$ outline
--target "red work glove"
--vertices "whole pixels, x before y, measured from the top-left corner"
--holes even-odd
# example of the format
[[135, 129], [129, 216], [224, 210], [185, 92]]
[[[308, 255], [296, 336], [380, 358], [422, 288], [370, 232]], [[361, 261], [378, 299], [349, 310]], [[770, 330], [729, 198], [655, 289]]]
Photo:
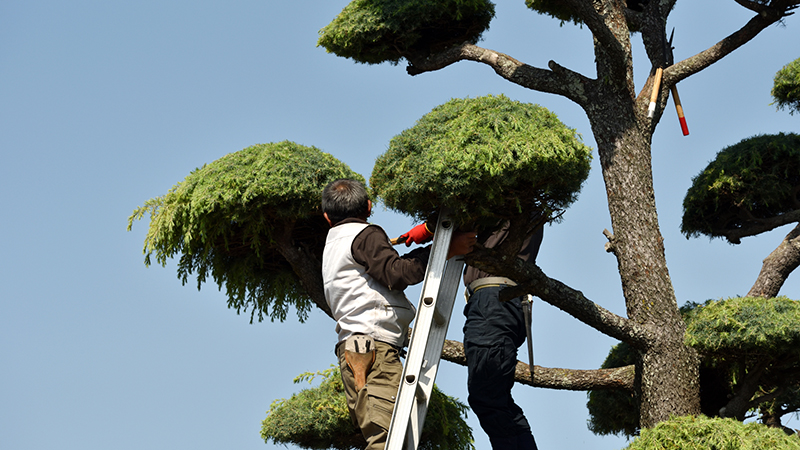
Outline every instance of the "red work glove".
[[425, 223], [423, 223], [414, 227], [410, 230], [398, 238], [402, 241], [400, 242], [405, 242], [406, 246], [409, 246], [413, 243], [421, 244], [429, 242], [433, 238], [433, 233], [430, 231]]

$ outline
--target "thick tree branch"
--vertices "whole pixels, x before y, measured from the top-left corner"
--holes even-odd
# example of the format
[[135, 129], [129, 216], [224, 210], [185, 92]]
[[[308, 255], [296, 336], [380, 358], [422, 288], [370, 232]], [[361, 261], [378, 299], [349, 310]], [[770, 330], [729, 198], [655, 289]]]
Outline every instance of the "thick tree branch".
[[791, 272], [800, 266], [800, 224], [798, 224], [784, 239], [781, 243], [763, 262], [762, 268], [756, 281], [748, 293], [746, 297], [760, 297], [771, 298], [777, 296], [781, 288]]
[[468, 264], [490, 273], [501, 274], [516, 281], [518, 286], [505, 289], [501, 295], [511, 297], [529, 293], [566, 312], [586, 324], [607, 335], [628, 343], [634, 347], [643, 348], [649, 345], [653, 333], [645, 327], [623, 317], [617, 315], [603, 308], [586, 298], [583, 293], [545, 275], [541, 269], [534, 264], [524, 262], [517, 258], [511, 258], [491, 249], [478, 249], [464, 257]]
[[506, 54], [474, 45], [475, 44], [465, 43], [425, 57], [408, 56], [409, 65], [406, 70], [412, 76], [427, 72], [439, 70], [457, 62], [467, 60], [482, 63], [488, 65], [500, 76], [518, 85], [534, 90], [565, 96], [580, 104], [586, 104], [586, 92], [590, 86], [591, 80], [577, 73], [567, 70], [551, 61], [549, 65], [551, 70], [537, 68], [523, 63]]
[[[553, 389], [583, 391], [603, 389], [618, 389], [633, 390], [635, 366], [628, 366], [610, 369], [580, 370], [542, 367], [538, 365], [534, 366], [534, 381], [531, 382], [528, 364], [518, 361], [515, 372], [515, 382], [536, 387]], [[446, 340], [443, 348], [442, 359], [461, 365], [466, 367], [466, 358], [462, 343], [450, 340]]]
[[[786, 0], [784, 1], [774, 1], [767, 5], [747, 9], [759, 8], [758, 14], [749, 21], [740, 29], [723, 39], [713, 46], [704, 51], [677, 63], [665, 69], [663, 76], [663, 89], [668, 89], [677, 82], [699, 72], [720, 60], [751, 40], [767, 27], [779, 21], [786, 16], [793, 14], [791, 11], [800, 5], [800, 0]], [[752, 1], [736, 0], [740, 4], [755, 5]]]
[[750, 400], [758, 389], [760, 377], [765, 371], [769, 363], [766, 361], [761, 361], [756, 364], [755, 368], [751, 369], [737, 385], [735, 391], [736, 393], [719, 412], [721, 417], [733, 417], [740, 421], [744, 420], [746, 412], [752, 407]]
[[760, 234], [790, 223], [800, 222], [800, 210], [795, 210], [777, 216], [760, 219], [756, 222], [752, 223], [746, 223], [739, 228], [728, 230], [721, 232], [728, 240], [732, 244], [740, 244], [741, 238]]
[[324, 290], [322, 276], [322, 266], [320, 261], [307, 249], [297, 245], [292, 238], [294, 223], [293, 221], [284, 225], [280, 238], [275, 240], [277, 250], [288, 262], [297, 276], [301, 285], [314, 303], [318, 307], [330, 317], [334, 317], [324, 295]]

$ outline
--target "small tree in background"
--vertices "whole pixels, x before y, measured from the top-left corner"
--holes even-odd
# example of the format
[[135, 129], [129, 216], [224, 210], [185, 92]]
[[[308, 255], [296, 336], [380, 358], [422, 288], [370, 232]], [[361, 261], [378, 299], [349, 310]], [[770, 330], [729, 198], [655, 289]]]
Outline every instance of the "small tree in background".
[[771, 93], [779, 110], [780, 109], [788, 108], [790, 115], [800, 111], [800, 57], [785, 66], [777, 72], [774, 79], [774, 84]]

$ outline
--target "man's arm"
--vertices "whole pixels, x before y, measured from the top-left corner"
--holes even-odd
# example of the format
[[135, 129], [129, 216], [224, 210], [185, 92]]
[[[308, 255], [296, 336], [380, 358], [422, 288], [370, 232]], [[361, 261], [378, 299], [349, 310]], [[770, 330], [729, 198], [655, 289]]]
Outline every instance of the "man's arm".
[[375, 225], [370, 225], [357, 235], [352, 244], [352, 253], [355, 260], [365, 267], [367, 273], [376, 280], [392, 290], [404, 290], [407, 286], [419, 283], [423, 280], [430, 252], [430, 247], [418, 248], [404, 255], [400, 256], [391, 244], [388, 236], [383, 229]]

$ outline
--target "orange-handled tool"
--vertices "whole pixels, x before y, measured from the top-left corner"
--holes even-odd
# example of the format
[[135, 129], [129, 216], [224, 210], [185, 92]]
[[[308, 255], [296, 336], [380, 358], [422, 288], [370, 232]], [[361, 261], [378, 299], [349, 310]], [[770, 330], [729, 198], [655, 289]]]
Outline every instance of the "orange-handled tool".
[[683, 135], [686, 136], [689, 134], [688, 126], [685, 118], [679, 95], [678, 94], [677, 88], [674, 84], [671, 88], [671, 91], [675, 105], [680, 124]]

